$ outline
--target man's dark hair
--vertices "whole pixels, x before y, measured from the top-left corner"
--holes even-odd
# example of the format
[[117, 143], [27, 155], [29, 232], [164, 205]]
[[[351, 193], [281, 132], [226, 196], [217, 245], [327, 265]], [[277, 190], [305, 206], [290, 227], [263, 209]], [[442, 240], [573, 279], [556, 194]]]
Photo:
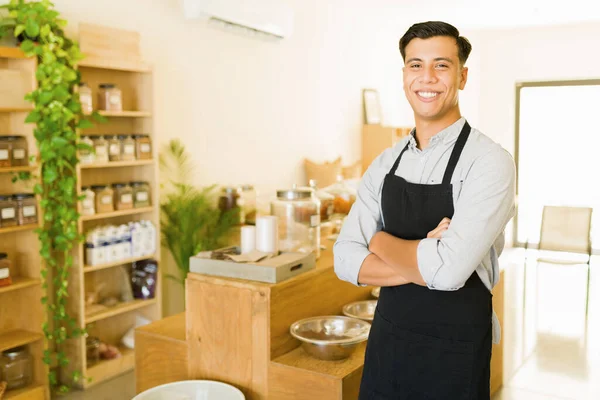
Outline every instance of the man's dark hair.
[[458, 49], [458, 55], [461, 65], [465, 64], [472, 49], [470, 42], [464, 37], [459, 35], [458, 29], [447, 23], [439, 21], [429, 21], [412, 25], [401, 38], [399, 42], [399, 47], [403, 60], [405, 60], [405, 50], [410, 41], [416, 38], [422, 39], [426, 39], [438, 36], [445, 36], [455, 38]]

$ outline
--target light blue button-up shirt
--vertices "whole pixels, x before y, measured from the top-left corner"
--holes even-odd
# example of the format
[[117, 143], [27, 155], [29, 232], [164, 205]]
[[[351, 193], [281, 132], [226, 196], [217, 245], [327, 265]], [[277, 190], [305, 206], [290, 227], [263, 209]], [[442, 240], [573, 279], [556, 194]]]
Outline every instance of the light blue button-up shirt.
[[[453, 188], [454, 212], [449, 228], [440, 238], [422, 239], [417, 248], [418, 268], [429, 289], [451, 291], [460, 289], [475, 270], [484, 284], [490, 291], [499, 280], [499, 267], [498, 258], [504, 246], [504, 228], [514, 215], [515, 207], [515, 165], [512, 156], [499, 145], [477, 130], [472, 129], [454, 172], [451, 182]], [[463, 117], [456, 122], [432, 137], [427, 147], [423, 150], [418, 149], [413, 132], [394, 146], [386, 150], [373, 161], [360, 182], [356, 200], [344, 224], [334, 247], [334, 269], [339, 278], [358, 286], [358, 274], [364, 260], [370, 253], [368, 248], [371, 238], [386, 225], [381, 212], [381, 196], [384, 178], [404, 147], [409, 143], [408, 149], [404, 154], [395, 173], [409, 182], [421, 184], [441, 184], [454, 145], [465, 122]], [[500, 327], [494, 315], [494, 343], [498, 343], [500, 338]]]

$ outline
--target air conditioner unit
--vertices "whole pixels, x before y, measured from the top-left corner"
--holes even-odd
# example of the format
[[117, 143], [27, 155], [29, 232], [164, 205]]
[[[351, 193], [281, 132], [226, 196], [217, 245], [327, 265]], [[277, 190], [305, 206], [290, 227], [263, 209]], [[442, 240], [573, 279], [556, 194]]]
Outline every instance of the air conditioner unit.
[[281, 3], [285, 0], [182, 0], [185, 19], [201, 19], [221, 24], [227, 27], [243, 30], [248, 33], [265, 35], [281, 39], [288, 37], [292, 34], [293, 26], [293, 11], [289, 6]]

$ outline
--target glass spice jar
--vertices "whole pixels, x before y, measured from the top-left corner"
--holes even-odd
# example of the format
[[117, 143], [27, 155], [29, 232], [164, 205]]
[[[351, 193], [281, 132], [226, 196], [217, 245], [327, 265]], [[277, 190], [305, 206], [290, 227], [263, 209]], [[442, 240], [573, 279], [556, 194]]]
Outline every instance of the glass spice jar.
[[132, 187], [125, 183], [117, 183], [112, 185], [113, 190], [114, 194], [114, 202], [116, 210], [124, 210], [133, 208], [133, 192]]
[[18, 222], [17, 217], [17, 213], [16, 211], [17, 207], [16, 203], [13, 198], [9, 195], [0, 195], [0, 226], [3, 228], [14, 226], [16, 226]]
[[103, 136], [98, 136], [93, 139], [95, 154], [95, 162], [100, 163], [105, 163], [109, 161], [108, 154], [108, 144]]
[[151, 205], [150, 198], [150, 190], [149, 186], [147, 182], [131, 182], [130, 184], [133, 191], [133, 199], [135, 208], [143, 207], [147, 207]]
[[82, 187], [82, 195], [86, 197], [82, 200], [81, 215], [95, 215], [95, 193], [88, 187]]
[[8, 390], [20, 389], [27, 386], [31, 383], [32, 375], [32, 363], [31, 356], [25, 347], [21, 346], [13, 349], [5, 350], [0, 359], [0, 375], [4, 381], [6, 381]]
[[94, 146], [94, 141], [88, 136], [82, 136], [80, 143], [89, 146], [89, 148], [83, 149], [78, 149], [79, 156], [79, 160], [81, 164], [91, 164], [95, 162], [96, 157], [94, 151], [93, 152]]
[[219, 209], [223, 212], [228, 211], [237, 207], [239, 207], [238, 203], [240, 196], [239, 189], [234, 187], [222, 187], [219, 199]]
[[136, 159], [140, 160], [152, 159], [152, 153], [151, 140], [149, 135], [134, 135], [133, 138], [136, 144]]
[[99, 85], [98, 100], [98, 110], [113, 111], [118, 112], [122, 111], [122, 93], [120, 89], [115, 86], [117, 85], [110, 83], [104, 83]]
[[113, 199], [114, 195], [113, 190], [109, 186], [105, 185], [95, 185], [91, 187], [95, 194], [95, 206], [97, 214], [110, 212], [114, 211]]
[[[0, 271], [3, 269], [10, 269], [11, 267], [11, 263], [9, 259], [8, 258], [7, 253], [0, 253]], [[0, 276], [1, 279], [3, 277], [1, 276]]]
[[256, 219], [257, 197], [257, 193], [255, 189], [252, 185], [242, 185], [239, 190], [241, 203], [240, 206], [242, 210], [243, 218], [242, 223], [250, 225], [255, 225]]
[[113, 136], [108, 139], [107, 144], [108, 142], [108, 153], [109, 161], [121, 161], [121, 148], [122, 146], [121, 141], [118, 136]]
[[37, 202], [35, 198], [34, 194], [28, 193], [13, 194], [13, 199], [17, 205], [17, 216], [18, 224], [21, 225], [35, 224], [38, 222], [37, 215]]
[[10, 143], [8, 139], [8, 136], [0, 136], [0, 168], [9, 167], [11, 166], [11, 158], [10, 149], [11, 151]]
[[132, 161], [136, 159], [136, 143], [132, 136], [121, 135], [119, 138], [121, 142], [121, 161]]
[[28, 144], [26, 139], [22, 136], [8, 136], [9, 145], [11, 150], [11, 166], [14, 167], [21, 166], [25, 166], [29, 165], [28, 160]]
[[85, 82], [81, 82], [78, 89], [79, 97], [83, 114], [91, 114], [93, 110], [92, 90]]
[[86, 339], [86, 364], [88, 367], [94, 365], [100, 361], [100, 340], [96, 337], [89, 337], [89, 335]]

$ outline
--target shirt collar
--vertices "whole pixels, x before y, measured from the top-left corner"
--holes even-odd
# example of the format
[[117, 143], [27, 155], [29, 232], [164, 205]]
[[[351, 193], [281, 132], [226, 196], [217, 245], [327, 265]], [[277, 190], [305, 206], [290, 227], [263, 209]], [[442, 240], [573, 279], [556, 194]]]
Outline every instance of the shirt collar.
[[[454, 123], [441, 131], [432, 137], [430, 141], [430, 146], [435, 144], [439, 142], [446, 144], [450, 144], [455, 141], [458, 137], [466, 121], [464, 117], [461, 117]], [[415, 137], [416, 132], [416, 128], [413, 128], [410, 133], [409, 143], [409, 147], [413, 149], [417, 148], [417, 143]]]

